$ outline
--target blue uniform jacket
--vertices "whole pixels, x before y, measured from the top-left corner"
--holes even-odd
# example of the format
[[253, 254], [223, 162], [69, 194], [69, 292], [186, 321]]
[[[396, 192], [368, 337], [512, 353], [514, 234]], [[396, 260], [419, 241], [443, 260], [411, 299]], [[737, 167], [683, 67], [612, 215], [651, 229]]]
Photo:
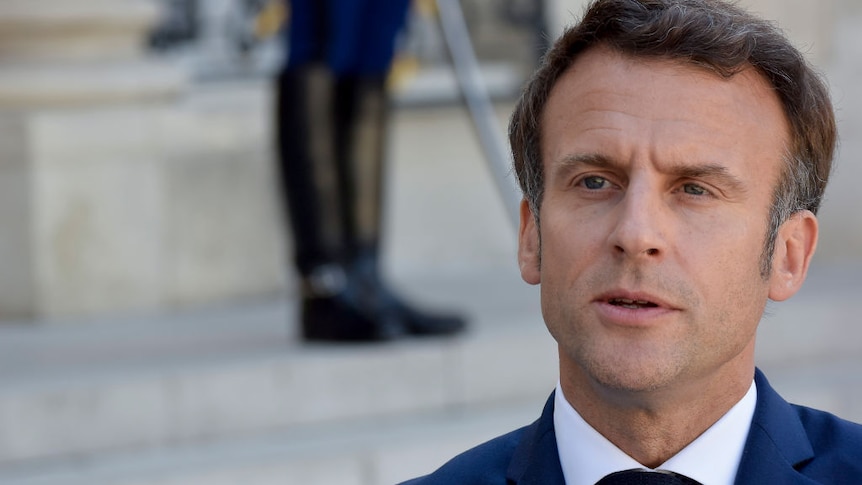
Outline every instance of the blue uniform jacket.
[[323, 62], [336, 75], [384, 75], [388, 70], [393, 59], [396, 36], [405, 23], [410, 0], [290, 0], [289, 25], [285, 32], [286, 47], [289, 53], [288, 68], [300, 67], [315, 62]]
[[[789, 484], [862, 484], [862, 426], [841, 419], [831, 414], [787, 403], [771, 387], [763, 374], [758, 369], [755, 376], [758, 394], [755, 412], [735, 483], [739, 485]], [[559, 460], [553, 423], [553, 408], [554, 398], [553, 394], [547, 402], [540, 418], [532, 424], [482, 444], [454, 458], [432, 474], [405, 483], [412, 485], [502, 485], [506, 484], [529, 485], [565, 485]]]

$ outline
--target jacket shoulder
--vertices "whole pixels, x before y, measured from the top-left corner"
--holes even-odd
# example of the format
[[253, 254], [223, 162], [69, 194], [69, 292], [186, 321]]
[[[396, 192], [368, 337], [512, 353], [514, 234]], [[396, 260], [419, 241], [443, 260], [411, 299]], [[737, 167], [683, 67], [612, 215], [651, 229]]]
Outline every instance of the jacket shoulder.
[[826, 412], [802, 406], [794, 405], [808, 437], [814, 452], [814, 458], [803, 467], [805, 474], [817, 476], [822, 475], [834, 480], [841, 477], [858, 479], [862, 478], [862, 425], [845, 420]]
[[431, 474], [405, 482], [401, 485], [449, 485], [453, 484], [466, 485], [506, 485], [506, 474], [513, 454], [526, 428], [524, 427], [493, 439], [468, 450], [453, 458]]

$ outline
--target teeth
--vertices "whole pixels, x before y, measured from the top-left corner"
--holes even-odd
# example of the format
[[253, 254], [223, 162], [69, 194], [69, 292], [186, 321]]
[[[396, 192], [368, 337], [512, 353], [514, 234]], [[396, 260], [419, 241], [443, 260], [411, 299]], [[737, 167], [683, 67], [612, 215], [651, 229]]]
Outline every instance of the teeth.
[[620, 306], [627, 308], [635, 309], [640, 308], [646, 306], [655, 306], [650, 302], [642, 300], [635, 300], [624, 298], [614, 298], [610, 300], [610, 303], [615, 305]]

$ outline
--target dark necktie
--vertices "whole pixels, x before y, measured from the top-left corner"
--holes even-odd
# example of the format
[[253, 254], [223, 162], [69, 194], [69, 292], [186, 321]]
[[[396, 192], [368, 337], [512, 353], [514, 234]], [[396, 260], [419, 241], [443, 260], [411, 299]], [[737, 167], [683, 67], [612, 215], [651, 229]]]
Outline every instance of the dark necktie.
[[601, 479], [596, 485], [703, 485], [698, 482], [686, 476], [667, 471], [651, 471], [643, 469], [635, 469], [612, 473]]

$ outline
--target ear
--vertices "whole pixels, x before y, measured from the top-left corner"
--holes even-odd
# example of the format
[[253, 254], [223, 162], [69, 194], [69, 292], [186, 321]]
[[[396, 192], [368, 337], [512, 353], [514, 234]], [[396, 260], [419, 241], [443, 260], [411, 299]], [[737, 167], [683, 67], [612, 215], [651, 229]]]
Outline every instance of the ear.
[[522, 278], [526, 282], [533, 285], [540, 283], [541, 277], [540, 265], [541, 257], [541, 250], [538, 229], [535, 218], [526, 200], [522, 199], [520, 206], [520, 225], [519, 234], [518, 257], [519, 266]]
[[818, 222], [815, 215], [807, 209], [794, 214], [780, 226], [775, 243], [770, 280], [769, 298], [775, 301], [783, 301], [794, 295], [801, 287], [806, 277], [810, 261], [816, 249], [818, 234]]

